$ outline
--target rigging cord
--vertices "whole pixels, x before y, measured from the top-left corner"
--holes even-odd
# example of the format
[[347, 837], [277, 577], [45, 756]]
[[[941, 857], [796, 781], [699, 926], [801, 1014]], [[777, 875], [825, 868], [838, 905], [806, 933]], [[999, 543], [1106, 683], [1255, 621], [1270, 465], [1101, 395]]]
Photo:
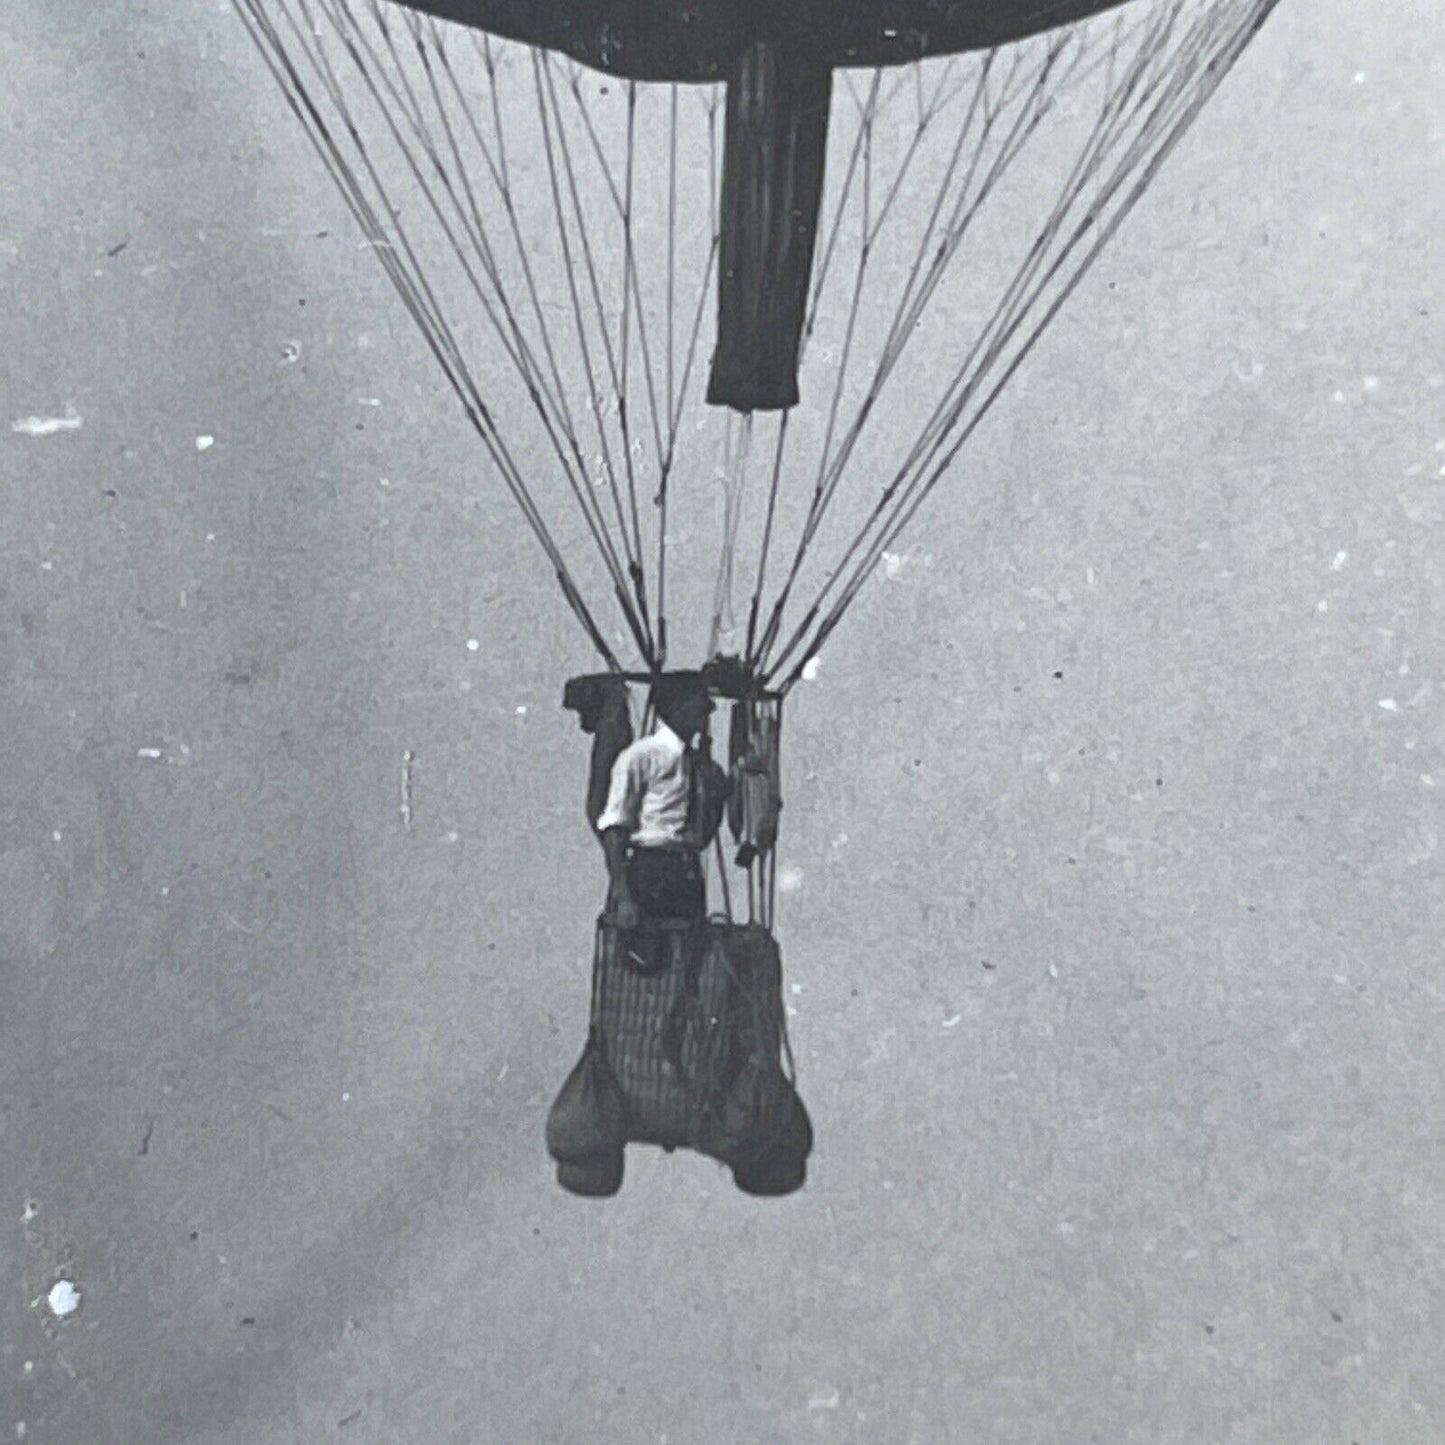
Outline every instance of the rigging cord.
[[592, 246], [578, 193], [570, 149], [564, 144], [561, 120], [551, 70], [544, 52], [533, 50], [531, 58], [558, 238], [561, 244], [577, 342], [587, 380], [587, 404], [595, 420], [602, 472], [610, 489], [627, 559], [627, 571], [641, 612], [640, 621], [644, 636], [638, 642], [644, 657], [650, 664], [655, 656], [640, 580], [640, 561], [633, 548], [604, 413], [603, 391], [598, 381], [583, 303], [578, 287], [572, 237], [563, 197], [558, 158], [562, 159], [577, 229], [576, 244], [580, 247], [591, 292], [602, 345], [623, 420], [625, 458], [625, 406], [620, 397], [616, 360], [611, 345]]
[[[650, 671], [668, 658], [668, 546], [708, 301], [717, 294], [720, 236], [720, 86], [638, 85], [380, 0], [233, 0], [264, 60], [435, 358], [545, 556], [566, 602], [611, 670], [621, 666], [575, 568], [578, 542], [610, 586], [623, 628]], [[732, 623], [745, 515], [760, 518], [760, 544], [748, 556], [744, 672], [781, 693], [792, 687], [943, 477], [1278, 0], [1138, 0], [1116, 12], [986, 52], [841, 75], [835, 90], [830, 183], [804, 310], [800, 355], [825, 403], [800, 417], [730, 419], [710, 653]], [[1029, 152], [1040, 151], [1055, 188], [1035, 187], [1042, 217], [957, 361], [918, 377], [903, 368], [912, 342], [966, 251], [988, 263], [998, 252], [981, 219], [1018, 203], [1006, 185]], [[1076, 104], [1096, 105], [1071, 155], [1045, 149], [1046, 120]], [[471, 354], [477, 340], [439, 270], [448, 258], [494, 349]], [[908, 431], [902, 454], [875, 481], [881, 415]], [[665, 166], [641, 161], [644, 132], [665, 146]], [[509, 368], [526, 395], [519, 407], [504, 389]], [[787, 480], [802, 470], [810, 481], [794, 495]], [[531, 414], [540, 435], [512, 434]], [[699, 161], [680, 175], [681, 152]], [[561, 485], [541, 486], [555, 465]]]
[[[874, 378], [840, 449], [831, 462], [825, 445], [812, 499], [785, 582], [772, 609], [762, 640], [748, 654], [755, 668], [772, 645], [811, 544], [836, 493], [849, 457], [902, 348], [895, 338], [910, 336], [921, 314], [923, 296], [915, 308], [908, 305], [946, 201], [950, 184], [974, 131], [980, 104], [996, 58], [992, 52], [983, 55], [970, 102], [931, 210]], [[928, 102], [924, 102], [915, 130], [876, 220], [862, 231], [866, 250], [871, 250], [920, 151], [923, 136], [941, 109], [939, 98], [958, 66], [951, 60]], [[837, 211], [839, 220], [857, 175], [859, 158], [870, 161], [863, 143], [871, 137], [871, 115], [866, 111], [855, 142]], [[968, 227], [955, 225], [951, 245], [941, 248], [932, 265], [936, 285]], [[984, 155], [985, 132], [973, 152], [956, 211], [962, 210], [970, 182]], [[850, 338], [862, 297], [861, 287], [855, 286], [847, 324]], [[824, 271], [813, 299], [807, 331], [810, 335], [819, 308]], [[956, 99], [967, 83], [960, 83], [950, 99]], [[833, 402], [835, 415], [841, 391], [841, 381]], [[1020, 69], [1020, 57], [1014, 56], [1013, 71]], [[836, 225], [829, 249], [836, 244]], [[834, 427], [830, 416], [829, 440]]]
[[[588, 605], [565, 538], [515, 440], [503, 438], [499, 414], [513, 432], [519, 412], [481, 395], [478, 375], [502, 379], [486, 360], [504, 359], [518, 379], [645, 666], [659, 670], [664, 660], [667, 499], [716, 265], [718, 230], [714, 210], [700, 277], [678, 266], [677, 154], [698, 130], [716, 155], [717, 89], [706, 91], [699, 111], [682, 111], [675, 86], [669, 93], [666, 347], [656, 345], [642, 285], [634, 191], [639, 167], [640, 91], [629, 85], [619, 182], [582, 88], [583, 69], [569, 61], [571, 81], [558, 86], [552, 57], [533, 53], [534, 153], [546, 157], [547, 182], [518, 197], [509, 157], [508, 132], [521, 119], [515, 100], [502, 100], [517, 55], [478, 31], [464, 31], [380, 0], [232, 0], [265, 63], [487, 448], [487, 452], [545, 554], [566, 600], [610, 669], [621, 664]], [[437, 244], [457, 263], [457, 277], [497, 346], [489, 355], [469, 356], [470, 335], [437, 273]], [[655, 467], [656, 611], [650, 602], [641, 486]], [[597, 244], [619, 234], [621, 304], [611, 307]], [[575, 393], [587, 398], [598, 453], [590, 467], [573, 407]], [[543, 286], [537, 260], [561, 250], [566, 285]], [[643, 392], [652, 457], [646, 456], [629, 404], [634, 391]], [[540, 245], [532, 229], [541, 195], [552, 202], [552, 222]], [[564, 298], [571, 303], [570, 334], [559, 348], [557, 313]], [[600, 169], [604, 192], [581, 178], [582, 164]], [[461, 53], [447, 39], [460, 33], [473, 43]], [[573, 124], [564, 110], [563, 85], [573, 97]], [[581, 369], [586, 385], [570, 382], [566, 372]], [[490, 110], [490, 135], [480, 116]]]
[[[410, 240], [399, 227], [389, 232], [377, 208], [387, 209], [385, 187], [380, 184], [345, 100], [338, 93], [334, 72], [320, 46], [320, 32], [303, 0], [298, 1], [308, 24], [303, 25], [285, 0], [276, 4], [334, 108], [340, 124], [355, 145], [374, 193], [349, 161], [335, 130], [322, 115], [284, 38], [260, 0], [233, 0], [258, 50], [326, 170], [330, 174], [437, 361], [552, 568], [570, 608], [611, 670], [621, 666], [582, 598], [564, 558], [468, 369], [455, 335], [423, 273]], [[308, 34], [316, 38], [318, 49], [310, 48]]]
[[[769, 685], [788, 691], [837, 625], [889, 547], [894, 544], [1090, 268], [1278, 0], [1250, 0], [1200, 9], [1191, 25], [1178, 26], [1189, 0], [1175, 0], [1154, 13], [1122, 78], [1110, 86], [1096, 127], [1058, 200], [995, 311], [957, 371], [926, 427], [836, 566], [829, 568], [821, 587], [780, 653], [759, 670]], [[1075, 220], [1087, 180], [1105, 170], [1105, 181]], [[1219, 11], [1232, 12], [1233, 26], [1220, 25]], [[822, 608], [836, 588], [840, 596], [825, 613]], [[1164, 43], [1177, 30], [1181, 32], [1173, 50]]]

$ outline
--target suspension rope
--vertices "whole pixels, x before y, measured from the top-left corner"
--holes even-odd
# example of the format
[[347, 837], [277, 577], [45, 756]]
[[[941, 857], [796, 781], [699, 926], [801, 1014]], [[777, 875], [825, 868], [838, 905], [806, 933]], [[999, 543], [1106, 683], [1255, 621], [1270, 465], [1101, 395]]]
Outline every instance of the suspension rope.
[[[493, 328], [522, 377], [555, 450], [568, 486], [582, 511], [589, 530], [615, 584], [621, 585], [623, 575], [605, 520], [585, 484], [585, 468], [569, 416], [561, 412], [538, 369], [502, 280], [497, 259], [459, 143], [441, 94], [420, 18], [407, 11], [412, 35], [455, 166], [456, 179], [449, 173], [427, 132], [421, 103], [402, 66], [377, 0], [370, 0], [380, 31], [398, 68], [401, 89], [385, 74], [382, 80], [394, 98], [406, 97], [408, 117], [422, 147], [426, 150], [481, 262], [499, 303], [482, 287], [466, 251], [417, 165], [404, 137], [393, 131], [399, 149], [407, 156], [420, 189], [427, 198]], [[380, 103], [380, 96], [373, 85], [372, 92]]]
[[[784, 585], [778, 596], [754, 663], [761, 667], [779, 632], [783, 615], [812, 544], [839, 489], [847, 465], [882, 392], [915, 329], [928, 299], [933, 295], [988, 196], [1038, 122], [1022, 107], [976, 192], [972, 189], [987, 153], [987, 140], [1003, 107], [989, 102], [989, 86], [994, 58], [992, 52], [983, 58], [963, 125], [958, 133], [945, 175], [917, 250], [875, 371], [856, 414], [836, 454], [830, 460], [826, 451], [810, 507]], [[947, 202], [948, 189], [977, 127], [978, 135], [943, 237], [925, 274], [924, 263]], [[1047, 65], [1031, 93], [1036, 101], [1043, 96]]]
[[[533, 53], [535, 70], [546, 84], [546, 98], [550, 108], [548, 159], [550, 171], [559, 157], [570, 203], [607, 374], [612, 386], [612, 403], [616, 407], [621, 436], [620, 447], [628, 497], [626, 517], [615, 464], [601, 414], [602, 396], [594, 389], [594, 408], [603, 449], [603, 465], [614, 495], [620, 527], [627, 533], [628, 570], [646, 634], [643, 652], [650, 665], [656, 665], [656, 649], [651, 626], [642, 551], [625, 377], [625, 357], [620, 359], [612, 340], [597, 260], [587, 220], [588, 210], [582, 198], [571, 146], [566, 143], [566, 132], [550, 57], [544, 50]], [[585, 331], [579, 304], [576, 300], [579, 338]], [[559, 202], [558, 213], [559, 229], [566, 226]], [[623, 312], [626, 317], [628, 309], [624, 292]], [[588, 358], [589, 380], [594, 375]], [[572, 293], [578, 295], [573, 281]]]
[[645, 304], [641, 294], [633, 229], [632, 200], [635, 142], [636, 84], [629, 83], [623, 188], [619, 189], [595, 123], [582, 94], [582, 67], [572, 63], [569, 90], [624, 232], [623, 282], [621, 290], [624, 298], [619, 327], [621, 334], [618, 350], [622, 369], [621, 392], [626, 395], [626, 369], [630, 351], [628, 340], [629, 318], [635, 319], [640, 354], [643, 366], [655, 447], [659, 457], [663, 453], [662, 410], [658, 401]]
[[[704, 319], [720, 261], [720, 86], [697, 86], [698, 112], [680, 92], [622, 79], [625, 111], [593, 101], [586, 67], [382, 0], [232, 0], [265, 63], [436, 360], [592, 644], [614, 669], [614, 646], [587, 605], [571, 554], [578, 544], [612, 589], [625, 631], [651, 671], [668, 657], [668, 533], [687, 445], [708, 423], [692, 420]], [[1139, 0], [1115, 12], [990, 51], [868, 73], [839, 70], [824, 222], [806, 296], [799, 354], [821, 403], [807, 424], [783, 411], [763, 444], [762, 422], [730, 422], [711, 635], [715, 647], [741, 598], [747, 605], [744, 669], [781, 693], [792, 686], [936, 487], [1278, 0]], [[1077, 116], [1084, 132], [1072, 149], [1040, 155], [1054, 189], [1040, 189], [1025, 246], [954, 361], [911, 378], [901, 364], [968, 250], [992, 260], [992, 217], [1012, 228], [1013, 178], [1061, 112]], [[908, 441], [878, 465], [883, 400], [902, 391]], [[762, 533], [744, 581], [739, 544], [756, 517]], [[538, 456], [561, 473], [545, 498], [535, 470]], [[578, 524], [559, 530], [552, 497], [579, 511]], [[687, 175], [678, 153], [700, 154], [705, 140], [707, 164]], [[819, 384], [819, 337], [836, 349]], [[667, 152], [644, 163], [649, 132]], [[529, 70], [534, 114], [521, 106]], [[706, 208], [686, 187], [707, 185]], [[472, 359], [479, 331], [491, 349]], [[759, 908], [769, 880], [758, 868]]]
[[577, 280], [571, 228], [564, 199], [561, 176], [565, 169], [577, 234], [614, 390], [617, 394], [617, 372], [606, 325], [606, 314], [569, 148], [565, 144], [555, 87], [545, 52], [533, 51], [531, 55], [538, 112], [546, 153], [548, 175], [559, 241], [562, 246], [577, 343], [587, 380], [589, 408], [595, 419], [603, 475], [609, 486], [626, 554], [627, 569], [640, 609], [638, 642], [644, 658], [651, 665], [655, 660], [655, 649], [646, 613], [645, 594], [642, 590], [640, 559], [635, 555], [603, 411], [603, 395], [588, 338], [588, 324]]
[[[1148, 187], [1190, 125], [1268, 16], [1277, 0], [1255, 0], [1232, 29], [1220, 34], [1203, 13], [1186, 29], [1166, 71], [1159, 50], [1143, 46], [1122, 87], [1135, 101], [1130, 115], [1144, 114], [1135, 134], [1128, 138], [1103, 188], [1070, 232], [1058, 255], [1044, 268], [1036, 248], [1020, 271], [1025, 287], [1011, 287], [1008, 308], [1001, 313], [982, 357], [958, 387], [947, 412], [933, 428], [929, 446], [906, 486], [887, 489], [859, 537], [873, 536], [866, 548], [855, 542], [849, 553], [863, 552], [848, 573], [838, 600], [820, 621], [818, 607], [811, 608], [809, 625], [787, 650], [799, 652], [799, 661], [779, 686], [784, 693], [801, 677], [802, 667], [830, 635], [887, 548], [891, 546], [950, 467], [1034, 346]], [[1108, 105], [1103, 127], [1117, 137], [1122, 106]], [[1160, 24], [1172, 26], [1186, 6], [1178, 0], [1161, 15]], [[827, 593], [843, 573], [841, 566], [823, 587]], [[995, 364], [1002, 361], [999, 378], [985, 386]], [[768, 675], [776, 679], [784, 662], [781, 656]], [[978, 402], [965, 423], [962, 416], [975, 398]], [[1006, 358], [1008, 342], [1023, 336]], [[1037, 315], [1037, 322], [1024, 329], [1028, 316]], [[1065, 269], [1075, 252], [1080, 253], [1070, 269]]]
[[[408, 233], [398, 222], [389, 229], [381, 219], [381, 212], [396, 216], [341, 88], [314, 14], [304, 0], [278, 0], [276, 8], [295, 45], [290, 45], [260, 0], [234, 0], [235, 7], [273, 78], [415, 322], [547, 559], [568, 603], [608, 666], [615, 670], [619, 664], [583, 600], [558, 545], [503, 440], [422, 269]], [[293, 54], [306, 63], [362, 163], [360, 172], [353, 166], [335, 129], [326, 121]]]

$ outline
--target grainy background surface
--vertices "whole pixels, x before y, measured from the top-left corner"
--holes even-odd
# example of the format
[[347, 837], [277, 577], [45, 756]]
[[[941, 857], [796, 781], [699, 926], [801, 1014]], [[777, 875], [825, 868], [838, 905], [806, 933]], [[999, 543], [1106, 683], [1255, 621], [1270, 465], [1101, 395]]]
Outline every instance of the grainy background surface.
[[[1435, 1445], [1445, 1437], [1445, 1086], [1442, 851], [1445, 552], [1445, 20], [1428, 0], [1288, 0], [1029, 367], [895, 576], [874, 583], [790, 711], [786, 860], [799, 874], [780, 921], [803, 1085], [820, 1137], [807, 1190], [759, 1205], [705, 1159], [633, 1150], [622, 1195], [598, 1206], [559, 1193], [540, 1142], [544, 1111], [581, 1043], [600, 864], [579, 816], [585, 742], [557, 706], [562, 676], [589, 665], [514, 521], [493, 504], [459, 415], [288, 119], [228, 5], [10, 0], [0, 21], [0, 288], [5, 324], [0, 441], [0, 980], [0, 1432], [44, 1445], [830, 1441], [1068, 1445]], [[42, 1297], [63, 1276], [81, 1290], [80, 1310], [56, 1320]], [[416, 754], [413, 828], [397, 814], [403, 751]], [[77, 416], [82, 426], [33, 436], [12, 421]]]

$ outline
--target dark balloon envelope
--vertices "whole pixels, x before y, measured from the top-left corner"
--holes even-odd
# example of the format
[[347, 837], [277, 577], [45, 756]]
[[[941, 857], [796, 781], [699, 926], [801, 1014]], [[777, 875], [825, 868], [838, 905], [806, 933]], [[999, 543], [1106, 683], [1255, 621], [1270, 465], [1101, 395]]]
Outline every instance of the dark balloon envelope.
[[926, 57], [998, 46], [1114, 8], [1124, 0], [851, 0], [604, 0], [407, 0], [409, 7], [504, 37], [562, 52], [590, 66], [637, 81], [714, 81], [726, 78], [745, 52], [760, 42], [794, 47], [827, 67], [902, 64]]

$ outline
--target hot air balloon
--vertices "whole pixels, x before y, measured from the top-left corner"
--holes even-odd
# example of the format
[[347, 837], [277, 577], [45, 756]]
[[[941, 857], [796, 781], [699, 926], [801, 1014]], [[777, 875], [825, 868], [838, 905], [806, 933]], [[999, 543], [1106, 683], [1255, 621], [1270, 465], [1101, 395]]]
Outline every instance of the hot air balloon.
[[[705, 917], [624, 926], [606, 911], [598, 921], [589, 1043], [549, 1117], [547, 1140], [565, 1186], [583, 1194], [615, 1191], [627, 1142], [693, 1146], [729, 1164], [744, 1190], [784, 1194], [802, 1184], [812, 1129], [793, 1084], [774, 929], [783, 703], [935, 487], [960, 468], [969, 440], [1278, 0], [853, 0], [232, 0], [290, 105], [416, 323], [604, 670], [571, 679], [564, 697], [594, 738], [588, 817], [600, 816], [612, 768], [669, 676], [680, 632], [708, 692], [728, 709], [726, 830], [707, 842], [720, 905]], [[717, 545], [700, 568], [696, 536], [717, 513]], [[928, 368], [909, 365], [932, 327]]]

